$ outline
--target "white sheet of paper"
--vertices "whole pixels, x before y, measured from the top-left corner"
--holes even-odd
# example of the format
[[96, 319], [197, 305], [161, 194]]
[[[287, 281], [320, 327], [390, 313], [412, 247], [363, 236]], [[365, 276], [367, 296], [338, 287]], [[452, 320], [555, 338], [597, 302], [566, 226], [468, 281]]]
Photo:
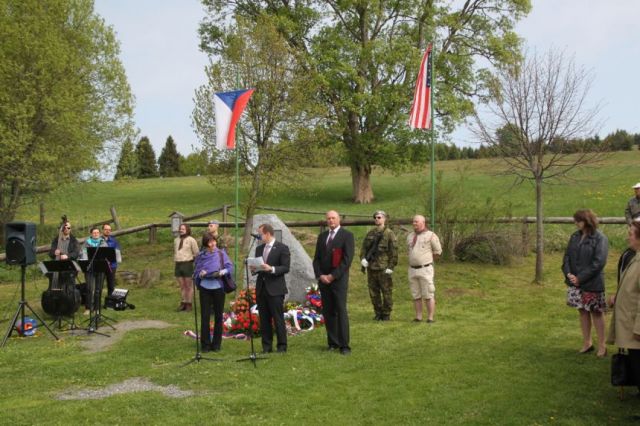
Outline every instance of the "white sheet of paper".
[[262, 264], [264, 263], [262, 257], [254, 257], [252, 258], [248, 258], [247, 260], [249, 268], [250, 267], [254, 267], [258, 269], [259, 269]]

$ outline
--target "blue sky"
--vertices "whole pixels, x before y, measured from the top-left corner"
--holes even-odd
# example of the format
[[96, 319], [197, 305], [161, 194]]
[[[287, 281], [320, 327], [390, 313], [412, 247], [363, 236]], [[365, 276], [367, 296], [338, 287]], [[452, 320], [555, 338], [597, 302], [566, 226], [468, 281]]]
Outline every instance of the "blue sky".
[[[136, 98], [135, 121], [142, 135], [148, 135], [158, 156], [169, 134], [173, 136], [180, 153], [187, 154], [200, 145], [191, 125], [194, 90], [205, 82], [204, 68], [208, 61], [207, 56], [198, 50], [197, 27], [205, 12], [199, 0], [95, 0], [96, 10], [115, 30], [121, 45], [121, 55], [132, 90]], [[533, 10], [518, 26], [518, 31], [529, 47], [542, 51], [554, 47], [575, 55], [576, 63], [592, 70], [595, 78], [589, 101], [593, 104], [603, 102], [600, 118], [605, 122], [599, 134], [603, 137], [617, 128], [640, 134], [640, 115], [637, 111], [640, 98], [640, 90], [635, 82], [640, 68], [640, 32], [636, 29], [640, 11], [640, 0], [533, 0]], [[469, 133], [462, 129], [452, 135], [452, 140], [459, 145], [467, 143]]]

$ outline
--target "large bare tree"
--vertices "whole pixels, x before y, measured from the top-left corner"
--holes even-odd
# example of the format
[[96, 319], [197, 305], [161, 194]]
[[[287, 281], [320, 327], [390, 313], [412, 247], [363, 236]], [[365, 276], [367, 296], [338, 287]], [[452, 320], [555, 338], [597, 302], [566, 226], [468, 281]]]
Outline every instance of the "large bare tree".
[[541, 283], [543, 276], [544, 231], [543, 224], [543, 184], [549, 180], [562, 178], [580, 166], [597, 161], [604, 155], [604, 150], [584, 146], [579, 140], [595, 134], [600, 125], [597, 118], [601, 105], [588, 106], [587, 102], [593, 76], [591, 72], [576, 64], [573, 57], [568, 57], [565, 52], [551, 50], [543, 54], [527, 52], [517, 66], [499, 70], [490, 85], [490, 96], [485, 104], [486, 110], [482, 115], [476, 115], [475, 132], [483, 143], [497, 150], [507, 166], [505, 173], [514, 175], [518, 182], [530, 181], [534, 182], [536, 193], [536, 258], [535, 281]]

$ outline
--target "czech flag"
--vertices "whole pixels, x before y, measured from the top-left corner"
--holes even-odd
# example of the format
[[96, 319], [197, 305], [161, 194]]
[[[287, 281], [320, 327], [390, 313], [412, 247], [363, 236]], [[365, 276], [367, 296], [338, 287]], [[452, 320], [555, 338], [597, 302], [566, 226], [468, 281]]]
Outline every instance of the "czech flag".
[[255, 89], [244, 89], [228, 92], [214, 93], [215, 120], [216, 124], [216, 145], [218, 149], [235, 149], [235, 132], [236, 126], [254, 90]]

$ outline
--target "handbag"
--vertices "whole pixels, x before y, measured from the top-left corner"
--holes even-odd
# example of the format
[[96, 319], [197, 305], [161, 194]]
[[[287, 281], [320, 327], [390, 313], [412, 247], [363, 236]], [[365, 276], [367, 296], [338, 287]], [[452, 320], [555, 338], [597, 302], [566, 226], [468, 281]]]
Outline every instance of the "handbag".
[[617, 354], [612, 355], [611, 368], [611, 384], [614, 386], [633, 386], [637, 384], [630, 365], [631, 360], [628, 354], [621, 348]]
[[[220, 276], [221, 281], [222, 280], [224, 292], [226, 293], [230, 293], [235, 291], [237, 287], [236, 284], [231, 276], [227, 274]], [[217, 252], [219, 253], [220, 261], [220, 270], [224, 269], [224, 264], [222, 251], [220, 250]]]

